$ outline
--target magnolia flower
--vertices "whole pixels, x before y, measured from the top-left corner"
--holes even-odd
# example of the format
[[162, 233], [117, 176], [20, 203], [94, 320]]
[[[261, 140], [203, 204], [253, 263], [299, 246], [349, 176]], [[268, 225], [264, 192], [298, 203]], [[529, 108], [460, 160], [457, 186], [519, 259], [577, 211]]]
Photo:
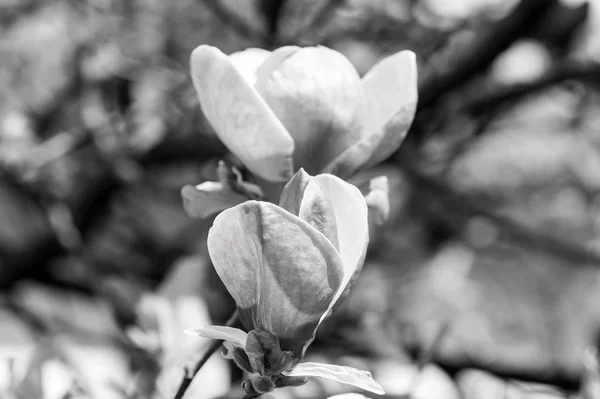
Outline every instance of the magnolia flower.
[[224, 211], [216, 218], [208, 236], [208, 249], [216, 270], [237, 305], [241, 322], [249, 332], [230, 327], [212, 326], [193, 329], [189, 333], [215, 339], [224, 340], [228, 356], [251, 376], [242, 384], [249, 397], [256, 397], [277, 387], [303, 384], [307, 377], [324, 377], [382, 394], [383, 390], [367, 372], [347, 367], [315, 363], [300, 363], [320, 324], [346, 296], [351, 285], [362, 267], [368, 242], [367, 206], [361, 193], [356, 187], [330, 174], [323, 174], [311, 177], [301, 168], [283, 189], [279, 206], [268, 202], [248, 201]]
[[[223, 143], [250, 171], [261, 188], [276, 201], [283, 186], [299, 168], [304, 168], [309, 174], [330, 173], [344, 179], [353, 176], [358, 170], [376, 165], [391, 155], [401, 144], [413, 119], [417, 101], [417, 78], [415, 54], [410, 51], [402, 51], [385, 58], [377, 64], [361, 79], [350, 61], [337, 51], [322, 46], [301, 48], [287, 45], [272, 52], [255, 47], [227, 56], [215, 47], [203, 45], [195, 49], [191, 56], [191, 73], [202, 111]], [[216, 186], [211, 182], [194, 187], [188, 186], [183, 193], [189, 214], [203, 216], [215, 211], [215, 205], [206, 205], [211, 197], [240, 192], [227, 185]]]

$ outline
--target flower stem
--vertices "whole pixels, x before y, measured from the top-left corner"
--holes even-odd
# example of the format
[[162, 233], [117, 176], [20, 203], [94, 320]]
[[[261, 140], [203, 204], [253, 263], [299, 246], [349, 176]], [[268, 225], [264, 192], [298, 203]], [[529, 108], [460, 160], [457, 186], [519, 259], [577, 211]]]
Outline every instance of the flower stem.
[[[192, 381], [195, 376], [200, 370], [208, 360], [222, 345], [222, 341], [218, 340], [213, 340], [210, 345], [205, 352], [194, 365], [193, 369], [186, 369], [184, 376], [176, 393], [173, 399], [182, 399], [185, 393]], [[231, 327], [239, 322], [237, 309], [228, 319], [225, 325]]]

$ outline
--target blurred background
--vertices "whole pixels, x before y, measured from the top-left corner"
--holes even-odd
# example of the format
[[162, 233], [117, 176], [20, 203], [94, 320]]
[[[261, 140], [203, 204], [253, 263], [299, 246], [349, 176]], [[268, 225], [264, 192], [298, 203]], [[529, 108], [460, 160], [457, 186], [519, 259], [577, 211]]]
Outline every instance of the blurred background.
[[[340, 311], [323, 324], [306, 358], [370, 370], [392, 398], [496, 398], [563, 397], [600, 398], [600, 374], [596, 352], [600, 328], [600, 1], [498, 0], [178, 0], [0, 0], [0, 398], [172, 398], [189, 362], [199, 356], [208, 342], [181, 334], [183, 328], [225, 322], [235, 306], [212, 269], [204, 241], [212, 220], [193, 220], [183, 212], [180, 188], [216, 178], [217, 161], [229, 156], [201, 114], [189, 74], [189, 53], [201, 43], [216, 46], [227, 54], [250, 47], [274, 48], [288, 44], [330, 46], [347, 56], [362, 75], [382, 57], [407, 48], [417, 53], [419, 68], [419, 103], [416, 119], [401, 150], [384, 163], [353, 178], [358, 184], [383, 173], [390, 179], [392, 213], [388, 223], [374, 231], [363, 274]], [[185, 398], [240, 398], [240, 372], [215, 355], [194, 381]], [[324, 398], [351, 388], [325, 381], [312, 381], [304, 387], [277, 391], [278, 398]]]

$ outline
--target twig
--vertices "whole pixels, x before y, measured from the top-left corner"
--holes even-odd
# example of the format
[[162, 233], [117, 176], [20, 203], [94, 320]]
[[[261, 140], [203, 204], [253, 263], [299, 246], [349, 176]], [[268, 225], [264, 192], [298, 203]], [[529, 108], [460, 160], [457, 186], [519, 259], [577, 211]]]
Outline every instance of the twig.
[[[315, 44], [319, 41], [318, 37], [322, 27], [329, 22], [334, 12], [343, 2], [343, 0], [329, 0], [315, 15], [311, 21], [307, 25], [294, 35], [295, 37], [299, 38], [304, 42], [311, 44]], [[302, 40], [302, 37], [308, 34], [313, 36], [309, 39]]]
[[263, 41], [266, 35], [260, 32], [250, 25], [239, 15], [223, 4], [221, 0], [207, 0], [203, 3], [212, 11], [214, 15], [224, 23], [229, 25], [239, 36], [255, 40]]
[[488, 28], [476, 35], [474, 41], [460, 53], [454, 56], [449, 67], [442, 63], [440, 68], [434, 59], [432, 69], [426, 71], [419, 88], [419, 108], [421, 109], [430, 105], [442, 95], [456, 88], [488, 67], [500, 53], [510, 46], [513, 42], [528, 32], [535, 21], [543, 17], [545, 12], [555, 1], [551, 0], [522, 0], [511, 13]]
[[431, 362], [438, 352], [440, 348], [442, 343], [447, 336], [450, 329], [450, 323], [446, 320], [440, 327], [440, 328], [430, 345], [430, 346], [422, 350], [417, 360], [417, 365], [419, 370], [423, 370], [424, 367]]
[[[195, 364], [192, 370], [188, 369], [184, 370], [184, 376], [176, 393], [173, 399], [181, 399], [184, 395], [192, 381], [195, 376], [214, 353], [221, 347], [222, 343], [220, 340], [214, 340], [206, 350], [206, 351], [199, 360]], [[233, 326], [239, 322], [238, 311], [236, 310], [230, 317], [227, 321], [225, 325], [228, 326]]]
[[466, 101], [461, 110], [474, 114], [479, 114], [489, 109], [520, 97], [540, 90], [552, 85], [563, 82], [570, 79], [583, 79], [600, 78], [600, 63], [593, 61], [585, 61], [567, 60], [555, 65], [544, 74], [537, 79], [530, 82], [506, 86], [498, 87]]
[[403, 157], [398, 157], [398, 161], [414, 182], [416, 186], [430, 193], [430, 197], [435, 199], [446, 210], [438, 213], [444, 217], [445, 221], [455, 226], [462, 226], [462, 221], [470, 217], [477, 216], [482, 217], [492, 222], [512, 237], [514, 243], [543, 251], [570, 261], [575, 265], [593, 264], [600, 267], [600, 254], [578, 244], [566, 241], [553, 236], [524, 226], [507, 217], [495, 214], [470, 196], [466, 194], [460, 193], [447, 184], [418, 170], [414, 162], [410, 161], [409, 157], [405, 153]]
[[279, 22], [282, 11], [287, 0], [259, 0], [259, 8], [265, 19], [267, 27], [267, 48], [277, 45], [278, 40], [279, 28]]
[[433, 357], [432, 362], [440, 366], [451, 375], [454, 375], [460, 371], [471, 369], [476, 369], [483, 370], [500, 378], [508, 380], [514, 380], [551, 385], [570, 392], [578, 390], [581, 384], [581, 375], [569, 369], [564, 369], [557, 365], [534, 369], [512, 365], [478, 361], [466, 358], [453, 358], [437, 355]]

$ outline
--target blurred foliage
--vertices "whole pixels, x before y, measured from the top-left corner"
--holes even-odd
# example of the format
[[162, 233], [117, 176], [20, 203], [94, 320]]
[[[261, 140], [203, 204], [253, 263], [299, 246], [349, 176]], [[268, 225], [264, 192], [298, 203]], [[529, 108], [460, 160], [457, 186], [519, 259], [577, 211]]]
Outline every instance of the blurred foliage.
[[[418, 53], [421, 101], [415, 122], [401, 151], [383, 164], [354, 178], [359, 185], [380, 173], [390, 178], [391, 222], [372, 232], [371, 247], [362, 277], [340, 312], [324, 324], [308, 356], [371, 370], [392, 397], [441, 398], [536, 397], [599, 397], [597, 358], [593, 350], [599, 338], [600, 262], [600, 119], [596, 111], [600, 105], [600, 4], [596, 1], [526, 1], [348, 0], [344, 1], [118, 0], [0, 0], [0, 286], [0, 398], [112, 398], [171, 397], [187, 363], [200, 355], [204, 342], [183, 343], [179, 337], [182, 324], [224, 322], [234, 306], [207, 260], [205, 242], [210, 220], [191, 220], [182, 209], [180, 187], [214, 179], [220, 158], [234, 163], [201, 114], [188, 73], [189, 53], [199, 44], [208, 43], [228, 53], [251, 47], [274, 48], [285, 44], [326, 45], [344, 53], [363, 75], [379, 58], [404, 48]], [[207, 368], [194, 397], [239, 397], [238, 376], [215, 357], [215, 367]], [[313, 381], [307, 386], [280, 392], [281, 397], [323, 397], [342, 392], [340, 386]]]

